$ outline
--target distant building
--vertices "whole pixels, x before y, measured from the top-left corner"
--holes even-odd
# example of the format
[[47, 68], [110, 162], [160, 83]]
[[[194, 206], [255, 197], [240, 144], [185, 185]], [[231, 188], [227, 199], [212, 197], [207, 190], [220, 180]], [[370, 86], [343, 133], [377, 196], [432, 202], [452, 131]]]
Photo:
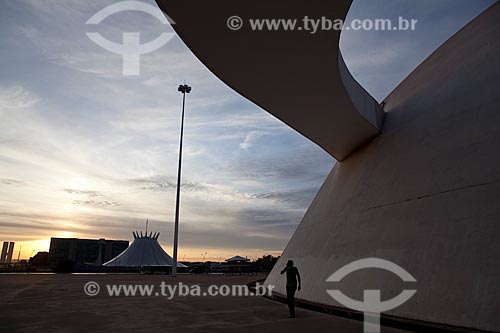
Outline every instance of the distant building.
[[5, 241], [3, 244], [2, 250], [0, 258], [0, 263], [11, 263], [14, 250], [14, 247], [15, 243], [13, 242], [8, 243], [10, 242]]
[[0, 263], [4, 263], [6, 258], [8, 247], [8, 242], [4, 242], [3, 245], [1, 254], [0, 259]]
[[59, 263], [63, 261], [71, 261], [74, 263], [101, 264], [115, 257], [128, 248], [129, 242], [124, 240], [109, 240], [101, 239], [95, 240], [89, 239], [67, 238], [51, 238], [48, 260], [49, 266], [55, 267]]
[[237, 256], [239, 255], [235, 256], [225, 260], [228, 264], [241, 264], [246, 263], [250, 261], [248, 258], [239, 256]]
[[[173, 260], [162, 248], [158, 242], [159, 233], [148, 233], [150, 234], [139, 232], [133, 232], [134, 240], [128, 249], [111, 260], [105, 260], [104, 266], [111, 267], [135, 267], [139, 268], [143, 266], [158, 266], [171, 267], [173, 264]], [[177, 265], [178, 268], [186, 268], [186, 266], [178, 262]]]
[[39, 252], [34, 256], [29, 259], [29, 264], [33, 266], [47, 266], [48, 264], [48, 259], [49, 253], [44, 251], [40, 251], [42, 252]]
[[232, 275], [234, 274], [238, 275], [245, 274], [253, 274], [256, 270], [254, 263], [250, 262], [249, 258], [238, 256], [239, 255], [226, 259], [224, 264], [222, 266], [222, 270], [224, 274], [228, 274]]

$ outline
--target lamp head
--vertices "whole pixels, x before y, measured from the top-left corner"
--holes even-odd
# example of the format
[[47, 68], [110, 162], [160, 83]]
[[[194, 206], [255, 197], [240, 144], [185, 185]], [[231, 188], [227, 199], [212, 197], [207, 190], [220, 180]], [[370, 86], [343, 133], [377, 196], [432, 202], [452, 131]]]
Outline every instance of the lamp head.
[[184, 93], [190, 93], [191, 89], [191, 87], [185, 84], [183, 85], [179, 85], [178, 90], [179, 92]]

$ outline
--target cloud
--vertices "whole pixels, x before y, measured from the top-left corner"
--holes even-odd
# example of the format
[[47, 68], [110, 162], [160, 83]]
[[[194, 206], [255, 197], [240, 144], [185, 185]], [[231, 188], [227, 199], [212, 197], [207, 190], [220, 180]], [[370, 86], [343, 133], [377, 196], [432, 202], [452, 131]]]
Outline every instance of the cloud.
[[315, 195], [318, 191], [318, 187], [309, 187], [311, 188], [297, 189], [299, 190], [280, 192], [273, 192], [263, 193], [255, 195], [255, 198], [273, 200], [287, 205], [294, 208], [301, 209], [307, 209]]
[[115, 201], [109, 200], [105, 197], [107, 196], [98, 191], [92, 190], [65, 189], [64, 189], [63, 191], [73, 196], [83, 197], [87, 199], [73, 199], [72, 203], [75, 205], [97, 207], [105, 207], [120, 206], [121, 204]]
[[106, 200], [102, 201], [90, 200], [73, 200], [73, 204], [78, 205], [100, 206], [105, 206], [103, 207], [110, 206], [120, 206], [120, 204], [116, 202], [112, 201], [111, 202]]
[[99, 197], [103, 196], [102, 194], [96, 191], [83, 190], [69, 189], [62, 190], [70, 194], [82, 195], [86, 195], [92, 197]]
[[[182, 193], [193, 197], [196, 196], [203, 198], [208, 201], [217, 200], [225, 200], [226, 202], [232, 200], [240, 200], [249, 199], [256, 196], [241, 192], [231, 187], [218, 184], [195, 182], [188, 180], [183, 180], [181, 184], [181, 189]], [[130, 182], [135, 186], [142, 190], [155, 191], [173, 191], [178, 187], [175, 178], [171, 177], [158, 175], [145, 178], [131, 179]]]
[[7, 185], [9, 185], [17, 187], [22, 187], [27, 186], [27, 184], [26, 182], [17, 180], [4, 178], [0, 178], [0, 184]]
[[11, 86], [5, 87], [0, 87], [0, 113], [6, 109], [21, 109], [30, 108], [38, 102], [38, 98], [20, 85], [15, 85]]
[[263, 131], [253, 131], [249, 132], [242, 143], [240, 143], [240, 148], [246, 150], [247, 150], [252, 147], [254, 142], [260, 138], [266, 135], [269, 135], [270, 133]]

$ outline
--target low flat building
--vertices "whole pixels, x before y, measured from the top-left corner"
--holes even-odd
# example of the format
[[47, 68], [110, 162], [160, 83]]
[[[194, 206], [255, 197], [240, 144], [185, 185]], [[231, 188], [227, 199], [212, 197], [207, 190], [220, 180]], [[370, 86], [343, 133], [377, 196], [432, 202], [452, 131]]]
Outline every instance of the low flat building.
[[90, 264], [101, 264], [117, 256], [129, 247], [129, 241], [123, 240], [89, 239], [67, 238], [58, 238], [52, 237], [50, 243], [49, 256], [48, 260], [49, 266], [54, 267], [62, 261], [71, 261], [74, 263], [81, 264], [85, 263]]

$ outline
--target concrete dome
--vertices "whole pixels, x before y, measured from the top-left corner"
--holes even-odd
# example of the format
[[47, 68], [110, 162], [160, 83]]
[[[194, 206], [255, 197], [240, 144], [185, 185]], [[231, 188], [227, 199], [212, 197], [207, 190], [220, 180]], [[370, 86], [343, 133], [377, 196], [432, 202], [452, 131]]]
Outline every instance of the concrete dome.
[[[134, 232], [134, 241], [127, 249], [116, 257], [105, 263], [104, 266], [113, 267], [130, 267], [153, 266], [172, 266], [173, 259], [165, 252], [159, 244], [157, 238], [158, 240], [159, 233], [144, 235], [142, 233]], [[178, 263], [176, 267], [186, 267], [185, 265]]]

